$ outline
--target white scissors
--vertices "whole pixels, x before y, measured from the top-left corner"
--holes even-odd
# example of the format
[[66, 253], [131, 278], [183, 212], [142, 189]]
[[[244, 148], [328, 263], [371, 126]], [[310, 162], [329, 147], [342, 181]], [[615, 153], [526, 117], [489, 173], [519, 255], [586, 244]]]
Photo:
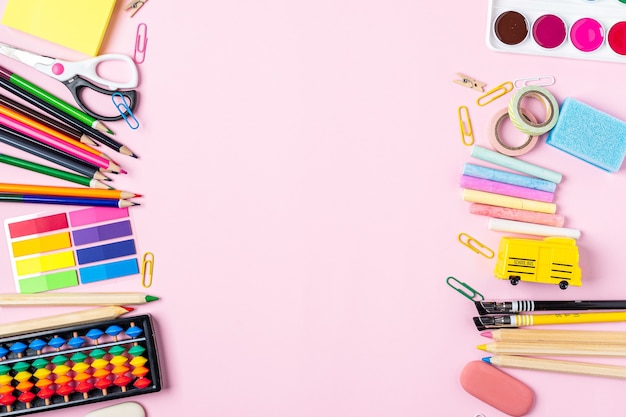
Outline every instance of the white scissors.
[[[94, 112], [83, 103], [80, 97], [81, 90], [88, 88], [102, 94], [111, 96], [117, 92], [128, 100], [128, 107], [133, 111], [136, 101], [136, 90], [116, 91], [121, 89], [132, 89], [138, 86], [138, 70], [132, 58], [123, 54], [106, 54], [80, 61], [67, 61], [37, 54], [0, 42], [0, 54], [1, 54], [30, 66], [47, 75], [63, 83], [69, 89], [78, 105], [88, 114], [101, 120], [108, 121], [120, 120], [124, 117], [120, 114], [115, 116], [106, 116]], [[120, 61], [127, 63], [130, 70], [130, 79], [124, 82], [120, 82], [101, 77], [97, 72], [97, 67], [101, 62]], [[100, 87], [92, 82], [102, 85], [108, 88]]]

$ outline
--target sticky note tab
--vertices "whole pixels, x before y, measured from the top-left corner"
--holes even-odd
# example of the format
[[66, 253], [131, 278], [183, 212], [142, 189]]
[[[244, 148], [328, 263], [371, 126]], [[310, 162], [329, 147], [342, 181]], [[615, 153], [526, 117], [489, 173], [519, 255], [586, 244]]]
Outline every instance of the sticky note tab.
[[82, 284], [90, 283], [139, 273], [138, 263], [136, 258], [126, 260], [86, 267], [80, 269], [80, 279]]
[[70, 236], [68, 232], [61, 232], [63, 233], [58, 233], [35, 238], [12, 242], [13, 256], [19, 257], [58, 250], [70, 248], [72, 244], [70, 240]]
[[65, 271], [23, 279], [19, 280], [19, 293], [34, 293], [72, 287], [78, 285], [78, 279], [76, 270]]
[[75, 266], [74, 253], [73, 251], [69, 251], [65, 252], [61, 252], [17, 260], [15, 263], [17, 274], [21, 276], [62, 269]]
[[92, 56], [97, 55], [99, 51], [117, 0], [53, 0], [8, 0], [1, 23], [5, 25], [21, 31]]

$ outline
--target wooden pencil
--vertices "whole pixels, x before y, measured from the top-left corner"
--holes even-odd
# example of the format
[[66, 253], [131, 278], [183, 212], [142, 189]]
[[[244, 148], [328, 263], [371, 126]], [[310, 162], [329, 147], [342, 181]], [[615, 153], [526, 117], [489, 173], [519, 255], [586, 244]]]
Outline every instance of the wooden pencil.
[[88, 126], [75, 119], [51, 105], [28, 92], [17, 87], [7, 80], [0, 77], [0, 87], [1, 87], [33, 105], [38, 108], [52, 115], [65, 123], [89, 136], [91, 138], [102, 144], [103, 144], [116, 151], [129, 156], [137, 157], [129, 148], [98, 130], [90, 126]]
[[493, 342], [477, 346], [478, 349], [495, 354], [512, 355], [543, 356], [597, 356], [626, 357], [626, 345], [571, 342]]
[[551, 372], [584, 375], [626, 379], [626, 367], [611, 365], [580, 362], [522, 356], [506, 355], [499, 355], [486, 358], [482, 361], [501, 367], [526, 369], [530, 370], [553, 371]]
[[89, 177], [101, 180], [108, 179], [100, 170], [100, 168], [58, 150], [49, 146], [36, 141], [24, 135], [0, 125], [0, 142], [4, 143], [22, 151], [54, 163], [78, 173]]
[[626, 332], [612, 331], [584, 330], [534, 329], [498, 329], [480, 333], [482, 336], [491, 338], [496, 341], [519, 342], [558, 342], [589, 343], [620, 344], [626, 345]]
[[134, 310], [132, 307], [110, 306], [104, 306], [80, 311], [49, 316], [19, 321], [10, 323], [0, 324], [0, 337], [6, 337], [38, 331], [50, 330], [59, 327], [64, 327], [74, 325], [85, 324], [114, 319]]
[[0, 193], [30, 194], [37, 195], [69, 196], [74, 197], [97, 198], [110, 198], [125, 199], [129, 198], [140, 197], [140, 195], [135, 193], [113, 189], [99, 189], [76, 187], [67, 187], [43, 185], [4, 183], [0, 183]]
[[88, 187], [110, 189], [111, 187], [96, 179], [51, 167], [8, 155], [4, 154], [0, 154], [0, 162], [9, 165], [57, 178]]
[[99, 146], [99, 145], [82, 132], [40, 112], [11, 99], [3, 94], [0, 94], [0, 104], [14, 111], [32, 119], [52, 129], [62, 133], [82, 143], [93, 146]]
[[8, 307], [25, 306], [98, 306], [123, 305], [132, 305], [148, 303], [160, 299], [157, 297], [137, 292], [103, 292], [87, 293], [81, 292], [79, 293], [47, 293], [25, 294], [16, 293], [14, 294], [0, 294], [0, 306]]

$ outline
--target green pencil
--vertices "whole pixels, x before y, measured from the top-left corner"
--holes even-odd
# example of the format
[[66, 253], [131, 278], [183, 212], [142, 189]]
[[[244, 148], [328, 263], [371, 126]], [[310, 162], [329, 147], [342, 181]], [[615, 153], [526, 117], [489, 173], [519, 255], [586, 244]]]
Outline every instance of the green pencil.
[[79, 109], [64, 101], [38, 86], [12, 72], [7, 80], [14, 85], [27, 91], [61, 111], [67, 114], [86, 125], [108, 133], [113, 133], [98, 120]]
[[36, 163], [26, 160], [3, 154], [0, 154], [0, 163], [4, 163], [35, 172], [69, 181], [78, 184], [94, 188], [111, 189], [111, 188], [97, 179], [84, 176], [61, 170]]

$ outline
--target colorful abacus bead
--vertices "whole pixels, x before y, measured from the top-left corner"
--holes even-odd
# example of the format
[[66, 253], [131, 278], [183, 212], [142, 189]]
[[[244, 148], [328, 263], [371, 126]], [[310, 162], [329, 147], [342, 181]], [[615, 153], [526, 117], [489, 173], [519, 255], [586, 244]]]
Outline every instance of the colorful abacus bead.
[[65, 343], [65, 339], [57, 336], [53, 338], [48, 342], [48, 345], [55, 349], [56, 351], [60, 351], [60, 349]]
[[68, 346], [69, 344], [72, 348], [77, 349], [81, 347], [85, 344], [85, 340], [81, 337], [80, 338], [76, 332], [74, 332], [72, 337], [68, 342]]
[[[108, 393], [108, 389], [113, 383], [111, 380], [106, 377], [111, 373], [107, 371], [107, 375], [103, 377], [97, 379], [94, 385], [95, 387], [101, 390], [103, 396], [106, 396]], [[95, 374], [94, 372], [94, 378], [95, 376], [96, 372]]]
[[97, 345], [99, 344], [99, 338], [105, 333], [101, 330], [96, 328], [97, 329], [92, 329], [87, 332], [86, 337], [87, 337], [93, 340], [94, 344]]
[[23, 353], [28, 347], [27, 345], [21, 342], [17, 342], [13, 344], [12, 344], [10, 348], [9, 349], [12, 353], [16, 354], [18, 358], [22, 358], [23, 354]]
[[119, 376], [113, 381], [115, 385], [116, 385], [121, 388], [122, 393], [127, 391], [127, 385], [131, 382], [131, 378], [123, 374]]
[[[50, 384], [46, 386], [38, 387], [40, 388], [38, 392], [37, 391], [37, 396], [43, 400], [46, 405], [50, 405], [51, 402], [50, 399], [55, 393], [54, 389], [52, 389], [49, 385], [53, 383], [50, 380]], [[40, 382], [42, 381], [37, 381]]]
[[105, 333], [113, 338], [113, 341], [117, 342], [118, 340], [118, 336], [123, 330], [124, 329], [117, 325], [110, 325], [105, 331]]
[[17, 398], [12, 395], [12, 393], [14, 389], [15, 388], [11, 387], [11, 392], [8, 392], [4, 394], [0, 397], [0, 405], [2, 405], [6, 407], [6, 411], [10, 413], [11, 411], [12, 413], [12, 407]]
[[35, 339], [29, 344], [29, 348], [35, 351], [36, 351], [37, 356], [38, 355], [42, 354], [43, 349], [47, 346], [46, 342], [40, 339]]
[[136, 323], [131, 323], [130, 327], [127, 329], [125, 333], [130, 337], [134, 339], [141, 335], [144, 331], [139, 327], [134, 324]]
[[5, 360], [7, 355], [9, 352], [9, 350], [2, 346], [0, 346], [0, 358], [1, 360]]

